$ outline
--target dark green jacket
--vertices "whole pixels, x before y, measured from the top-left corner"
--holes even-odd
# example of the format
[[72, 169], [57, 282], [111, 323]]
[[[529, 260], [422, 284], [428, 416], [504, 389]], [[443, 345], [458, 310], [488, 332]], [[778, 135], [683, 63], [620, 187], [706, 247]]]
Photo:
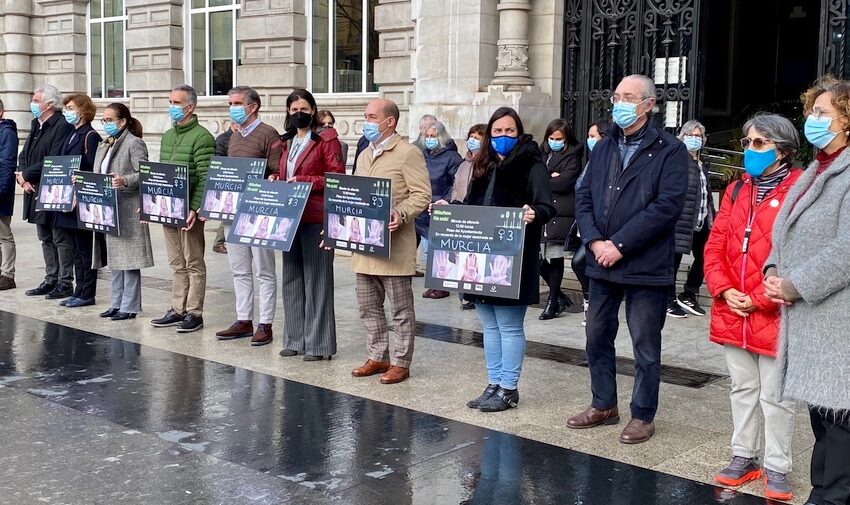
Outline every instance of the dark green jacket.
[[215, 140], [211, 133], [199, 123], [195, 115], [190, 122], [183, 126], [175, 124], [173, 128], [164, 133], [161, 142], [160, 161], [164, 163], [170, 163], [189, 164], [190, 210], [198, 210], [202, 204], [204, 190], [210, 158], [215, 154]]

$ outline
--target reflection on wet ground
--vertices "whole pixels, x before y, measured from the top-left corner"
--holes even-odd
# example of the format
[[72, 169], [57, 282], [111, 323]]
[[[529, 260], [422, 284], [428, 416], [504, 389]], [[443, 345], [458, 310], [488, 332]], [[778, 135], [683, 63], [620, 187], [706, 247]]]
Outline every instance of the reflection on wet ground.
[[[0, 490], [0, 503], [27, 503], [53, 497], [73, 481], [79, 501], [52, 500], [59, 503], [108, 503], [105, 495], [131, 503], [357, 503], [402, 505], [417, 503], [532, 504], [762, 504], [765, 499], [721, 490], [712, 486], [362, 398], [36, 320], [0, 311], [0, 418], [0, 446], [17, 446], [15, 453], [0, 454], [0, 468], [7, 468]], [[103, 443], [121, 446], [120, 454], [101, 458], [95, 470], [76, 466], [75, 456], [91, 458]], [[54, 483], [42, 490], [31, 483], [47, 458]], [[106, 477], [108, 463], [124, 465], [122, 477]], [[186, 488], [185, 493], [168, 494], [177, 487]], [[16, 491], [12, 502], [5, 490]]]

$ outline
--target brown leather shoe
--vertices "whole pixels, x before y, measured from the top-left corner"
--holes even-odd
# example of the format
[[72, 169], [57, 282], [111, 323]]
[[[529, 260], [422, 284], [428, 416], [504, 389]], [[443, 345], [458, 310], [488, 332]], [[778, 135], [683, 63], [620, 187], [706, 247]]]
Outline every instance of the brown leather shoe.
[[383, 384], [394, 384], [402, 382], [409, 377], [409, 368], [402, 367], [398, 366], [391, 366], [388, 371], [381, 376], [380, 381]]
[[253, 336], [251, 342], [251, 346], [262, 346], [271, 343], [273, 339], [272, 326], [271, 324], [264, 324], [260, 323], [262, 324], [258, 324], [256, 331]]
[[0, 276], [0, 291], [12, 289], [16, 288], [16, 284], [14, 278], [9, 277], [5, 276]]
[[586, 429], [595, 427], [601, 425], [610, 425], [617, 424], [620, 419], [617, 406], [611, 409], [605, 410], [601, 410], [591, 407], [579, 414], [571, 418], [567, 422], [567, 427], [573, 429]]
[[440, 290], [433, 290], [430, 296], [431, 299], [436, 299], [434, 300], [446, 298], [450, 296], [450, 294], [448, 291]]
[[216, 333], [216, 338], [219, 340], [229, 340], [246, 337], [251, 337], [254, 332], [253, 324], [252, 321], [247, 321], [237, 320], [228, 328]]
[[351, 371], [353, 377], [364, 377], [387, 372], [391, 367], [388, 362], [375, 361], [370, 359], [362, 366], [354, 369]]
[[620, 437], [620, 442], [626, 444], [639, 444], [648, 441], [655, 433], [654, 423], [632, 418], [624, 429]]
[[225, 244], [217, 244], [212, 247], [213, 252], [221, 254], [227, 254], [227, 249]]

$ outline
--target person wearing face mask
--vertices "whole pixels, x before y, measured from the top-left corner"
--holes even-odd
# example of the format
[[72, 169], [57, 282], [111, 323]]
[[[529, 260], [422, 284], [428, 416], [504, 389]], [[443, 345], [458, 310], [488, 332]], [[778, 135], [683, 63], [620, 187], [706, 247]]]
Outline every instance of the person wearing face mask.
[[286, 133], [282, 138], [284, 143], [278, 170], [269, 178], [288, 182], [311, 182], [312, 187], [300, 225], [294, 233], [293, 243], [289, 252], [282, 253], [283, 267], [282, 287], [285, 341], [279, 356], [290, 357], [302, 354], [305, 361], [317, 361], [331, 358], [337, 351], [337, 342], [334, 300], [333, 249], [319, 248], [323, 235], [325, 173], [346, 173], [337, 132], [332, 127], [317, 133], [319, 125], [318, 107], [313, 95], [305, 89], [296, 89], [287, 98]]
[[[444, 125], [435, 119], [429, 122], [421, 136], [414, 143], [423, 153], [431, 182], [432, 201], [448, 201], [451, 197], [452, 189], [454, 185], [455, 175], [462, 160], [454, 145], [449, 145], [450, 137]], [[415, 223], [417, 235], [421, 242], [421, 248], [423, 257], [423, 265], [427, 264], [427, 260], [429, 245], [428, 236], [430, 224], [430, 212], [424, 212], [416, 218]], [[448, 297], [450, 293], [443, 290], [429, 289], [422, 294], [423, 298], [440, 299]]]
[[[354, 378], [382, 374], [380, 382], [384, 384], [396, 384], [409, 378], [414, 346], [415, 311], [411, 280], [416, 268], [416, 233], [413, 220], [431, 204], [431, 186], [422, 150], [403, 140], [397, 132], [400, 113], [397, 105], [389, 99], [371, 100], [365, 109], [363, 131], [371, 145], [358, 156], [358, 175], [391, 179], [393, 209], [388, 226], [392, 251], [391, 258], [382, 258], [353, 252], [351, 266], [356, 275], [356, 292], [361, 321], [366, 332], [368, 359], [365, 364], [351, 371]], [[395, 331], [390, 335], [384, 307], [386, 297], [391, 303]]]
[[811, 459], [811, 492], [806, 502], [817, 505], [845, 505], [850, 502], [850, 388], [847, 383], [850, 346], [847, 333], [850, 304], [850, 256], [847, 251], [850, 247], [850, 161], [850, 82], [826, 76], [802, 95], [803, 109], [807, 117], [804, 128], [805, 137], [817, 150], [814, 161], [789, 191], [774, 224], [772, 249], [765, 266], [765, 295], [782, 308], [779, 330], [779, 354], [777, 366], [777, 394], [782, 401], [798, 400], [807, 404], [815, 442]]
[[[463, 298], [474, 303], [482, 325], [488, 384], [481, 395], [467, 403], [468, 407], [487, 412], [497, 412], [517, 407], [519, 400], [518, 386], [522, 369], [526, 339], [524, 321], [528, 306], [539, 302], [539, 251], [542, 228], [555, 214], [548, 174], [537, 144], [530, 135], [525, 134], [522, 122], [515, 110], [507, 107], [501, 107], [494, 112], [488, 123], [480, 155], [475, 160], [473, 178], [467, 199], [469, 205], [524, 208], [523, 221], [526, 225], [521, 264], [511, 267], [521, 269], [518, 299], [496, 298], [466, 293]], [[497, 255], [489, 255], [490, 282], [502, 282], [507, 272], [507, 262]]]
[[656, 125], [651, 115], [655, 104], [656, 88], [652, 79], [641, 75], [629, 75], [618, 84], [611, 98], [613, 119], [616, 124], [609, 134], [595, 145], [582, 181], [577, 190], [576, 215], [582, 243], [587, 248], [586, 273], [590, 284], [586, 332], [586, 349], [591, 379], [592, 401], [590, 407], [567, 421], [568, 428], [583, 429], [618, 423], [615, 341], [619, 326], [619, 308], [625, 300], [627, 324], [634, 349], [636, 372], [630, 407], [632, 417], [620, 435], [620, 443], [635, 444], [649, 440], [655, 432], [654, 419], [658, 405], [661, 364], [661, 331], [665, 322], [668, 292], [674, 281], [673, 263], [674, 225], [682, 210], [688, 183], [688, 153], [683, 143]]
[[[97, 283], [97, 269], [92, 269], [92, 247], [106, 247], [103, 234], [78, 228], [76, 208], [69, 212], [54, 212], [54, 226], [65, 230], [71, 237], [73, 244], [73, 257], [76, 285], [71, 297], [61, 301], [60, 305], [71, 308], [94, 305]], [[63, 101], [65, 107], [63, 114], [65, 120], [75, 128], [73, 132], [63, 148], [62, 155], [70, 156], [77, 155], [81, 156], [80, 171], [92, 172], [98, 146], [102, 138], [93, 128], [91, 124], [95, 117], [97, 108], [88, 96], [80, 94], [66, 96]]]
[[549, 295], [545, 308], [538, 318], [542, 320], [555, 319], [573, 304], [561, 288], [564, 274], [565, 260], [565, 252], [564, 245], [575, 222], [575, 184], [581, 172], [580, 160], [583, 154], [583, 148], [570, 127], [564, 119], [555, 119], [547, 127], [545, 136], [546, 140], [541, 143], [541, 151], [550, 177], [549, 181], [557, 214], [543, 227], [540, 252], [542, 259], [540, 267], [540, 276], [549, 287]]
[[204, 221], [198, 219], [198, 212], [202, 204], [209, 161], [215, 152], [215, 140], [208, 130], [201, 125], [195, 112], [197, 105], [197, 92], [190, 85], [179, 85], [172, 89], [169, 98], [169, 114], [174, 126], [164, 133], [161, 141], [160, 162], [186, 164], [189, 168], [189, 197], [186, 227], [163, 226], [168, 261], [173, 273], [173, 279], [171, 307], [163, 317], [152, 320], [150, 324], [155, 327], [168, 327], [177, 326], [177, 333], [187, 333], [199, 330], [204, 326], [203, 314], [206, 284]]
[[[776, 373], [780, 309], [765, 296], [761, 272], [773, 245], [772, 234], [776, 218], [792, 187], [800, 177], [801, 171], [793, 168], [792, 161], [799, 148], [799, 136], [793, 124], [781, 115], [759, 114], [749, 120], [743, 127], [744, 168], [746, 172], [740, 181], [732, 182], [726, 191], [705, 248], [705, 275], [709, 291], [715, 299], [711, 309], [710, 340], [723, 346], [732, 385], [730, 393], [733, 423], [731, 463], [714, 478], [718, 483], [728, 486], [739, 486], [767, 474], [767, 498], [786, 500], [793, 498], [785, 475], [792, 469], [792, 440], [794, 420], [794, 402], [780, 399]], [[758, 463], [761, 431], [756, 412], [759, 406], [764, 419], [765, 452], [763, 461], [764, 471]]]
[[48, 156], [59, 156], [74, 128], [61, 116], [62, 96], [56, 87], [51, 85], [42, 85], [34, 91], [30, 108], [33, 118], [29, 134], [19, 155], [16, 181], [24, 190], [23, 215], [24, 220], [36, 225], [38, 238], [42, 245], [42, 252], [45, 264], [45, 277], [38, 287], [26, 291], [26, 296], [43, 296], [47, 299], [64, 299], [73, 295], [73, 239], [65, 229], [54, 227], [54, 211], [35, 212], [35, 209], [44, 158]]

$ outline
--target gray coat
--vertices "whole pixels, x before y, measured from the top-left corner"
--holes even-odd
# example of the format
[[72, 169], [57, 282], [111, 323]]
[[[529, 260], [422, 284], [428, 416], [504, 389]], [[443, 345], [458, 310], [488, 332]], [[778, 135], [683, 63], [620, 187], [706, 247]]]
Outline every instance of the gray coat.
[[[127, 187], [120, 190], [118, 197], [118, 211], [120, 231], [120, 237], [106, 235], [108, 266], [113, 270], [134, 270], [152, 267], [154, 263], [148, 224], [140, 224], [138, 210], [140, 206], [139, 189], [139, 162], [148, 160], [148, 151], [144, 141], [125, 130], [111, 147], [113, 152], [105, 172], [125, 176]], [[110, 145], [105, 142], [98, 147], [94, 164], [94, 172], [104, 171], [101, 167]], [[92, 267], [97, 268], [103, 265], [103, 258], [95, 251]]]
[[791, 189], [775, 221], [773, 232], [773, 250], [766, 264], [776, 265], [779, 277], [789, 280], [802, 297], [782, 311], [780, 327], [780, 345], [777, 372], [783, 396], [804, 401], [813, 405], [835, 409], [850, 410], [850, 168], [850, 149], [846, 149], [824, 173], [816, 177], [818, 163], [814, 161]]

